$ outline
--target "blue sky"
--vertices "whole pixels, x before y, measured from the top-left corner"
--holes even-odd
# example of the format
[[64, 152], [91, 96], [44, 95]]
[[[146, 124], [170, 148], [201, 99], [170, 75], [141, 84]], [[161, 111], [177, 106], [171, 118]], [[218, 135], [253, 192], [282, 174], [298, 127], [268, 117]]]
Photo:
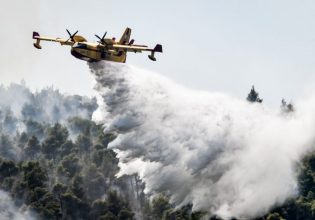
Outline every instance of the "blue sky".
[[183, 1], [173, 0], [148, 1], [140, 0], [128, 1], [94, 0], [88, 1], [78, 0], [74, 1], [22, 0], [3, 0], [0, 9], [1, 28], [0, 33], [0, 42], [2, 49], [0, 53], [0, 79], [2, 83], [18, 82], [23, 78], [33, 89], [53, 85], [62, 91], [89, 95], [93, 94], [91, 79], [86, 63], [76, 59], [70, 55], [70, 48], [47, 42], [42, 44], [44, 48], [40, 51], [33, 48], [31, 36], [33, 29], [46, 36], [67, 37], [66, 29], [77, 31], [89, 40], [96, 41], [94, 34], [102, 35], [106, 30], [109, 37], [119, 37], [127, 25], [133, 29], [132, 37], [139, 43], [153, 46], [157, 43], [163, 44], [164, 53], [157, 56], [158, 62], [151, 62], [145, 54], [129, 54], [127, 63], [160, 73], [189, 88], [228, 93], [236, 97], [245, 98], [253, 83], [266, 104], [277, 106], [282, 98], [294, 101], [313, 88], [315, 80], [315, 33], [314, 28], [315, 12], [315, 2], [302, 0], [298, 1], [288, 0], [215, 0]]

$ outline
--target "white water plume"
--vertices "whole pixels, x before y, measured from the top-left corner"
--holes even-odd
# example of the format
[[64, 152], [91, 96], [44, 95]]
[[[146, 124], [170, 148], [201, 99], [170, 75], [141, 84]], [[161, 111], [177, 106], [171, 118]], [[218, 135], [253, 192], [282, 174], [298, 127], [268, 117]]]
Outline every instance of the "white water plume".
[[287, 198], [298, 195], [297, 182], [297, 165], [302, 157], [312, 149], [314, 141], [315, 113], [315, 96], [296, 103], [297, 111], [290, 115], [280, 115], [280, 109], [269, 109], [260, 104], [252, 104], [228, 95], [187, 89], [160, 75], [131, 66], [104, 62], [90, 64], [90, 68], [96, 79], [97, 83], [95, 87], [101, 98], [99, 102], [100, 106], [93, 116], [96, 121], [105, 125], [105, 133], [109, 131], [118, 133], [118, 138], [109, 145], [119, 153], [121, 171], [118, 175], [138, 173], [146, 184], [146, 191], [156, 193], [163, 192], [171, 195], [171, 202], [180, 205], [192, 203], [195, 210], [205, 210], [212, 214], [216, 214], [224, 218], [236, 217], [241, 218], [251, 218], [264, 214], [274, 206], [283, 203]]

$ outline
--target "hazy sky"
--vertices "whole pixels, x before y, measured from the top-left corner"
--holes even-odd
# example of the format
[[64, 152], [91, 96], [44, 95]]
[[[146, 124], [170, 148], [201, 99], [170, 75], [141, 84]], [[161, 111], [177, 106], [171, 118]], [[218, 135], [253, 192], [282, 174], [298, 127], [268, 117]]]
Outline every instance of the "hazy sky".
[[158, 43], [163, 44], [164, 53], [157, 55], [158, 62], [152, 62], [147, 58], [147, 54], [128, 54], [127, 63], [154, 71], [173, 79], [173, 80], [190, 88], [224, 92], [244, 99], [254, 83], [265, 103], [276, 106], [283, 97], [294, 101], [315, 85], [315, 33], [314, 29], [315, 13], [315, 0], [202, 0], [196, 1], [172, 0], [147, 1], [143, 0], [125, 1], [99, 0], [84, 1], [40, 0], [2, 0], [0, 10], [1, 27], [0, 32], [0, 82], [7, 84], [25, 79], [27, 85], [34, 89], [52, 85], [65, 92], [92, 95], [93, 91], [87, 64], [71, 56], [69, 47], [47, 42], [42, 43], [43, 50], [33, 48], [32, 31], [36, 29], [40, 34], [56, 37], [67, 37], [66, 28], [73, 32], [77, 30], [89, 40], [96, 41], [94, 34], [102, 35], [106, 30], [109, 37], [120, 37], [126, 26], [132, 28], [135, 42], [152, 46]]

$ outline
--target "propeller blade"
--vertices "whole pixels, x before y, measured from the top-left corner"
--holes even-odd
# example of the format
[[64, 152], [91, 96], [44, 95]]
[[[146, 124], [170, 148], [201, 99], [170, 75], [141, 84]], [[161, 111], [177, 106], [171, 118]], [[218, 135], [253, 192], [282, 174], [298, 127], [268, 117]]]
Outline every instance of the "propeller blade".
[[78, 33], [78, 29], [74, 34], [70, 34], [72, 33], [67, 29], [66, 30], [70, 37], [67, 39], [65, 43], [66, 43], [71, 39], [74, 43], [74, 36]]
[[102, 39], [104, 39], [107, 33], [107, 31], [106, 31], [103, 36]]
[[69, 35], [70, 37], [71, 35], [71, 34], [69, 30], [67, 28], [66, 30]]
[[71, 34], [69, 30], [67, 29], [66, 28], [67, 34], [68, 32], [69, 37], [66, 41], [65, 43], [67, 43], [71, 38]]
[[101, 38], [97, 35], [95, 34], [96, 37], [100, 40], [102, 40], [102, 38]]
[[106, 45], [105, 38], [105, 37], [107, 33], [108, 32], [105, 32], [102, 38], [96, 34], [94, 35], [99, 39], [98, 43], [101, 44]]
[[78, 29], [72, 36], [72, 38], [78, 33]]

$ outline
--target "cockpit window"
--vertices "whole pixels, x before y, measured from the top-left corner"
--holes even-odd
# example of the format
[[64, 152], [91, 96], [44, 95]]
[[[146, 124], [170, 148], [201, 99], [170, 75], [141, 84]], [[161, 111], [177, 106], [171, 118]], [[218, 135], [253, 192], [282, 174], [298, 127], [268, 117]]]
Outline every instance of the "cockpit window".
[[83, 43], [76, 42], [73, 46], [74, 48], [85, 49], [87, 48], [87, 45], [85, 44], [81, 44]]

